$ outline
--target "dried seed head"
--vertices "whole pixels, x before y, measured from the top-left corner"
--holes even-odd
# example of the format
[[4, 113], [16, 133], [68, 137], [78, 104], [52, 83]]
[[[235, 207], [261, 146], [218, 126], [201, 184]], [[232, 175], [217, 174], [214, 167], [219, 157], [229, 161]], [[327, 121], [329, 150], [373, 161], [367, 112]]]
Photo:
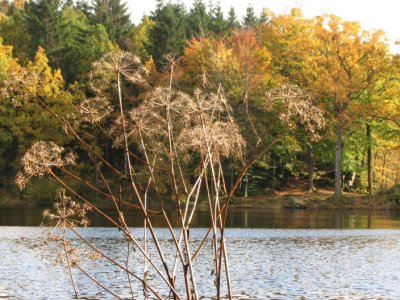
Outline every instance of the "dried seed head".
[[87, 217], [87, 213], [93, 209], [86, 204], [81, 204], [75, 201], [69, 196], [67, 196], [64, 189], [60, 189], [57, 193], [54, 204], [54, 210], [53, 212], [47, 209], [43, 213], [44, 218], [49, 220], [51, 225], [65, 229], [65, 227], [78, 226], [83, 226], [85, 227], [89, 225], [89, 221]]
[[24, 188], [31, 177], [41, 177], [50, 171], [52, 167], [61, 167], [68, 164], [75, 164], [76, 157], [73, 153], [69, 153], [63, 156], [64, 148], [59, 146], [52, 142], [47, 142], [39, 141], [32, 145], [32, 146], [25, 154], [22, 159], [21, 163], [22, 167], [22, 171], [18, 172], [16, 178], [16, 182], [20, 189]]
[[230, 122], [217, 121], [213, 122], [209, 121], [203, 126], [201, 125], [197, 125], [192, 128], [187, 128], [183, 129], [178, 139], [178, 143], [180, 146], [181, 150], [187, 151], [189, 149], [206, 153], [209, 149], [212, 154], [220, 155], [226, 157], [230, 156], [241, 157], [245, 143], [244, 139], [240, 133], [238, 126], [234, 122], [228, 121]]
[[113, 111], [113, 107], [112, 107], [107, 99], [103, 97], [96, 97], [90, 98], [85, 100], [81, 103], [76, 106], [76, 110], [82, 117], [83, 121], [86, 121], [90, 123], [99, 123], [102, 119], [106, 117]]
[[93, 64], [95, 73], [109, 72], [122, 75], [125, 79], [135, 84], [143, 86], [148, 86], [147, 79], [148, 75], [148, 71], [141, 63], [139, 58], [131, 53], [122, 51], [114, 51], [106, 54], [99, 60]]
[[193, 112], [200, 113], [210, 113], [214, 114], [223, 113], [230, 113], [231, 109], [226, 98], [220, 93], [216, 93], [204, 94], [201, 89], [196, 89], [194, 92], [195, 101], [192, 101], [193, 105], [191, 108]]
[[268, 111], [278, 110], [280, 122], [287, 124], [289, 128], [293, 129], [297, 127], [298, 122], [305, 126], [306, 130], [310, 132], [315, 138], [318, 138], [317, 131], [325, 126], [325, 119], [321, 110], [313, 104], [310, 94], [304, 91], [296, 85], [286, 84], [272, 89], [266, 93], [265, 102], [265, 106]]
[[193, 100], [188, 94], [178, 91], [167, 88], [160, 87], [156, 87], [150, 92], [146, 96], [145, 100], [143, 104], [147, 111], [151, 111], [154, 113], [158, 113], [161, 118], [165, 119], [165, 110], [172, 114], [177, 114], [183, 117], [191, 113], [191, 108]]

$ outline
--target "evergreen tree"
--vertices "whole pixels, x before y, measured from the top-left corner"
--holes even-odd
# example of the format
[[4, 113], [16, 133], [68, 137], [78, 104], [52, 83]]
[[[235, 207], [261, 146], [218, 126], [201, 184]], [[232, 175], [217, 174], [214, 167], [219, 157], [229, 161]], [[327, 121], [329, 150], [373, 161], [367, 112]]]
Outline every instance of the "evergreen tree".
[[212, 7], [211, 14], [211, 22], [210, 27], [211, 31], [218, 35], [224, 34], [227, 33], [228, 26], [228, 22], [224, 18], [223, 14], [222, 9], [219, 3], [217, 5]]
[[50, 61], [53, 66], [58, 66], [58, 59], [52, 55], [52, 52], [57, 49], [57, 29], [60, 20], [62, 8], [62, 4], [60, 0], [37, 0], [35, 1], [31, 1], [27, 3], [25, 11], [25, 17], [26, 19], [28, 32], [31, 34], [31, 38], [29, 47], [31, 58], [35, 53], [39, 46], [42, 46], [48, 54]]
[[118, 44], [121, 48], [126, 49], [126, 43], [128, 42], [124, 41], [134, 28], [133, 24], [131, 23], [129, 13], [127, 12], [127, 8], [126, 3], [123, 3], [119, 0], [95, 0], [92, 8], [93, 10], [92, 20], [93, 24], [102, 24], [105, 28], [107, 32], [109, 39], [114, 42]]
[[259, 20], [260, 24], [268, 24], [272, 19], [272, 17], [273, 13], [269, 10], [265, 8], [264, 8], [260, 16]]
[[210, 17], [208, 13], [207, 14], [206, 6], [202, 0], [195, 0], [188, 16], [188, 36], [200, 37], [205, 36], [205, 34], [209, 31], [210, 21]]
[[59, 41], [58, 56], [61, 57], [60, 61], [60, 65], [64, 79], [69, 83], [70, 83], [80, 78], [89, 72], [91, 68], [91, 64], [102, 56], [108, 47], [109, 40], [104, 26], [100, 25], [90, 25], [85, 14], [81, 11], [72, 7], [72, 5], [67, 5], [62, 12], [59, 30]]
[[228, 31], [232, 32], [234, 30], [240, 27], [240, 24], [238, 20], [237, 19], [236, 13], [234, 7], [231, 7], [228, 13], [227, 26]]
[[166, 4], [159, 0], [155, 12], [153, 12], [151, 18], [154, 22], [154, 26], [152, 26], [149, 33], [150, 41], [150, 52], [158, 70], [162, 69], [164, 63], [163, 56], [170, 53], [179, 56], [181, 55], [187, 40], [186, 31], [187, 33], [186, 12], [184, 6], [181, 4], [174, 4], [170, 3]]
[[254, 8], [249, 4], [246, 10], [246, 14], [244, 18], [243, 19], [243, 23], [244, 27], [248, 28], [252, 28], [256, 26], [258, 23], [259, 22], [257, 16], [255, 15]]
[[26, 19], [24, 16], [24, 11], [15, 7], [9, 11], [9, 15], [0, 17], [0, 35], [3, 39], [4, 44], [8, 45], [12, 45], [12, 52], [14, 57], [18, 58], [19, 62], [27, 62], [29, 55], [29, 50], [27, 46], [30, 44], [31, 36], [28, 31]]
[[83, 0], [77, 0], [75, 4], [75, 8], [83, 13], [86, 17], [90, 18], [91, 16], [91, 7], [89, 3], [87, 1]]

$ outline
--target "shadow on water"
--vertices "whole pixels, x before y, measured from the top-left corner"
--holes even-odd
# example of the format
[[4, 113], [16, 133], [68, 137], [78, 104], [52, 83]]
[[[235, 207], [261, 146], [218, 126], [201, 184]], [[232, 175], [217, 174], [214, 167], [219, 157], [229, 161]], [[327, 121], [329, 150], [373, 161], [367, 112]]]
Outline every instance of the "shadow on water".
[[[236, 228], [271, 228], [304, 229], [400, 229], [400, 211], [376, 210], [353, 210], [349, 211], [329, 210], [306, 210], [264, 208], [266, 209], [230, 209], [227, 221], [227, 227]], [[43, 221], [42, 212], [44, 208], [21, 207], [15, 208], [10, 208], [0, 207], [0, 226], [39, 226]], [[129, 226], [139, 227], [143, 225], [143, 220], [138, 212], [134, 210], [127, 210], [125, 213], [125, 219]], [[209, 227], [209, 216], [207, 212], [200, 211], [193, 217], [193, 227]], [[91, 226], [98, 227], [109, 227], [113, 225], [100, 215], [93, 214], [90, 216]], [[159, 227], [166, 227], [161, 215], [152, 216], [154, 226]], [[107, 213], [111, 216], [116, 219], [117, 213], [114, 209], [108, 209]], [[172, 215], [171, 219], [175, 219], [171, 210]]]

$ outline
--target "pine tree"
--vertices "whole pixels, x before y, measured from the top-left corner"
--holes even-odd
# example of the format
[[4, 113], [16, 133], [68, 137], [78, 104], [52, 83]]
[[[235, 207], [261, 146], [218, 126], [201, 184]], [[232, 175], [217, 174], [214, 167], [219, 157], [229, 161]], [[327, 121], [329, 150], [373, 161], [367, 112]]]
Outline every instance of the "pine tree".
[[258, 23], [259, 22], [258, 19], [255, 14], [254, 9], [250, 4], [249, 4], [246, 10], [246, 14], [244, 18], [243, 19], [243, 23], [244, 27], [248, 28], [252, 28], [256, 26]]
[[126, 48], [126, 44], [125, 40], [129, 34], [134, 28], [133, 24], [131, 23], [129, 13], [127, 12], [127, 8], [126, 3], [123, 3], [119, 0], [95, 0], [92, 9], [93, 9], [92, 22], [94, 24], [102, 24], [105, 28], [107, 32], [108, 36], [110, 40], [116, 43], [122, 48]]
[[234, 7], [231, 7], [228, 13], [227, 26], [228, 31], [230, 31], [231, 32], [240, 27], [240, 24], [238, 20], [237, 19], [236, 13]]
[[186, 31], [187, 33], [186, 12], [184, 6], [181, 4], [175, 4], [169, 3], [164, 5], [162, 1], [158, 1], [157, 9], [152, 14], [151, 18], [154, 22], [154, 26], [152, 26], [149, 33], [150, 41], [150, 45], [149, 49], [158, 70], [162, 69], [164, 63], [163, 56], [170, 53], [179, 56], [181, 55], [187, 40]]
[[45, 47], [52, 65], [57, 65], [57, 58], [53, 57], [52, 53], [57, 47], [57, 28], [59, 24], [62, 8], [62, 4], [60, 0], [39, 0], [35, 1], [31, 1], [26, 5], [25, 16], [28, 30], [31, 35], [31, 42], [29, 46], [31, 56], [32, 58], [39, 46]]
[[228, 22], [224, 18], [224, 16], [220, 4], [216, 4], [218, 5], [212, 7], [211, 14], [211, 21], [210, 28], [212, 32], [218, 35], [225, 34], [227, 33], [228, 26]]
[[209, 30], [210, 22], [211, 22], [209, 14], [207, 13], [206, 6], [202, 0], [195, 0], [188, 16], [188, 36], [201, 37], [205, 36], [205, 35]]
[[107, 49], [109, 40], [107, 34], [103, 25], [90, 25], [87, 18], [83, 12], [75, 8], [71, 5], [67, 5], [62, 12], [59, 29], [59, 46], [57, 55], [60, 57], [60, 65], [64, 79], [69, 83], [81, 78], [91, 70], [91, 64], [96, 60], [100, 58]]

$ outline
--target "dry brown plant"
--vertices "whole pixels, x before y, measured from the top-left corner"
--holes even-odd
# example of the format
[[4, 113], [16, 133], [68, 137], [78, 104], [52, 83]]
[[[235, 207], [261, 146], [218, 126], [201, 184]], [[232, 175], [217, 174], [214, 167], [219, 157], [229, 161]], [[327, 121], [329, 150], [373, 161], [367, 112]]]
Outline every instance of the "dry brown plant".
[[[69, 121], [53, 115], [93, 161], [99, 180], [98, 185], [80, 177], [72, 168], [76, 157], [52, 142], [36, 142], [22, 159], [22, 170], [17, 177], [17, 184], [23, 189], [32, 176], [41, 177], [49, 173], [64, 189], [58, 196], [54, 212], [46, 211], [45, 215], [56, 228], [61, 228], [63, 233], [59, 240], [64, 252], [59, 259], [67, 262], [69, 273], [78, 299], [80, 294], [75, 287], [72, 268], [76, 268], [113, 297], [120, 298], [117, 293], [100, 282], [83, 268], [77, 253], [66, 238], [67, 231], [72, 233], [87, 247], [91, 249], [93, 257], [100, 257], [126, 273], [126, 281], [134, 298], [135, 285], [141, 285], [144, 298], [200, 299], [203, 295], [198, 292], [197, 256], [202, 251], [206, 252], [206, 242], [211, 241], [212, 246], [207, 255], [213, 266], [216, 299], [222, 298], [223, 282], [226, 282], [227, 298], [232, 299], [227, 244], [224, 236], [228, 204], [249, 166], [270, 149], [277, 139], [261, 148], [261, 143], [257, 144], [256, 153], [245, 162], [243, 153], [246, 143], [239, 125], [232, 116], [232, 110], [220, 87], [215, 93], [205, 93], [198, 88], [192, 95], [172, 89], [174, 67], [177, 61], [168, 56], [170, 77], [169, 87], [152, 87], [135, 103], [130, 103], [127, 110], [123, 84], [127, 82], [147, 88], [147, 72], [136, 56], [125, 52], [112, 52], [95, 63], [89, 86], [96, 96], [85, 100], [76, 106], [76, 114], [80, 114], [80, 118], [97, 126], [101, 134], [116, 147], [123, 149], [124, 167], [114, 165], [82, 137], [85, 127], [81, 127], [79, 132]], [[310, 98], [295, 87], [285, 86], [268, 93], [266, 99], [267, 110], [280, 106], [280, 119], [295, 127], [295, 117], [314, 133], [323, 122], [321, 112], [313, 108]], [[83, 237], [75, 227], [88, 225], [86, 214], [89, 209], [105, 218], [119, 230], [127, 245], [127, 255], [125, 263], [121, 263]], [[193, 246], [189, 238], [189, 231], [202, 194], [206, 197], [210, 218], [210, 226], [200, 245]], [[243, 161], [243, 167], [230, 191], [225, 186], [223, 157], [230, 157]], [[71, 186], [67, 178], [77, 181], [97, 195], [109, 200], [117, 212], [117, 217], [112, 217], [107, 210], [97, 207], [92, 198]], [[144, 220], [142, 237], [133, 236], [125, 218], [123, 205], [136, 208]], [[160, 242], [150, 216], [155, 213], [161, 214], [170, 233], [173, 248], [167, 248]], [[159, 189], [161, 180], [172, 192], [177, 220], [172, 220], [172, 214], [165, 210]], [[152, 286], [150, 277], [159, 279], [168, 290], [168, 294], [162, 294]], [[132, 254], [144, 262], [139, 274], [130, 263]], [[117, 99], [114, 110], [107, 100], [110, 94]], [[156, 211], [149, 209], [149, 200], [159, 205]], [[116, 186], [110, 178], [117, 179], [122, 183]], [[178, 224], [178, 235], [171, 223]], [[156, 255], [149, 255], [150, 244]], [[166, 253], [174, 253], [172, 261]], [[178, 282], [183, 283], [183, 288], [179, 288]], [[191, 157], [195, 157], [194, 161], [187, 161]]]
[[76, 157], [71, 151], [63, 155], [64, 149], [63, 147], [59, 146], [52, 142], [39, 141], [32, 145], [32, 146], [25, 154], [22, 159], [21, 163], [22, 169], [17, 175], [16, 182], [20, 189], [24, 188], [31, 177], [37, 177], [39, 178], [50, 172], [51, 168], [60, 168], [66, 165], [71, 164], [75, 164]]
[[267, 91], [265, 99], [265, 106], [268, 111], [278, 111], [281, 122], [288, 125], [292, 129], [297, 128], [299, 123], [305, 126], [305, 129], [313, 136], [317, 139], [318, 137], [318, 131], [325, 126], [325, 119], [322, 111], [313, 104], [311, 95], [296, 85], [288, 84], [284, 84]]

